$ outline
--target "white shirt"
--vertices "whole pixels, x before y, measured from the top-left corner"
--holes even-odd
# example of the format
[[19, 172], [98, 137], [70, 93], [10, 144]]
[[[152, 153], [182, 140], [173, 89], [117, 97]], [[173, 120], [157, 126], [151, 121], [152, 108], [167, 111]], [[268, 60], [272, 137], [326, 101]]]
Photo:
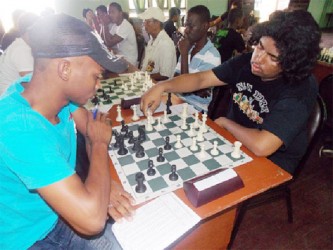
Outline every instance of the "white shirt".
[[177, 60], [176, 55], [176, 50], [173, 42], [166, 32], [162, 29], [155, 39], [156, 40], [150, 39], [145, 50], [145, 55], [142, 64], [142, 70], [147, 71], [152, 74], [159, 73], [163, 76], [168, 76], [166, 77], [172, 78], [174, 74], [175, 69]]
[[119, 26], [115, 24], [110, 28], [110, 34], [115, 35], [115, 34], [122, 38], [123, 38], [123, 40], [115, 45], [112, 49], [114, 50], [115, 54], [119, 55], [123, 55], [127, 61], [136, 66], [137, 64], [138, 55], [138, 51], [136, 37], [134, 29], [132, 25], [125, 19], [124, 18], [122, 22]]
[[25, 41], [21, 38], [17, 38], [4, 52], [0, 57], [0, 95], [13, 83], [19, 78], [21, 77], [19, 73], [29, 71], [33, 71], [33, 63], [34, 61], [31, 53], [31, 49]]

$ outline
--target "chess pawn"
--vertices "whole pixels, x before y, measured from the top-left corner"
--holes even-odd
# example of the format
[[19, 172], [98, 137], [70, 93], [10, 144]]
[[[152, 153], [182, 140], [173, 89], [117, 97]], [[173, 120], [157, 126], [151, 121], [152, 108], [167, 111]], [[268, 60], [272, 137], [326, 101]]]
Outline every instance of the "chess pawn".
[[207, 114], [205, 113], [203, 114], [202, 115], [202, 122], [201, 126], [202, 128], [202, 132], [205, 133], [208, 131], [206, 124], [207, 118]]
[[193, 129], [193, 123], [190, 124], [190, 129], [188, 133], [189, 136], [192, 137], [195, 135]]
[[166, 123], [168, 121], [167, 112], [168, 111], [164, 110], [163, 121], [163, 123]]
[[184, 118], [188, 117], [187, 116], [188, 109], [188, 105], [189, 104], [185, 103], [183, 105], [182, 115], [180, 115]]
[[199, 126], [199, 118], [198, 117], [199, 115], [197, 111], [195, 113], [195, 119], [193, 127], [196, 128], [200, 127]]
[[156, 127], [157, 129], [161, 129], [162, 128], [161, 123], [161, 117], [158, 117], [157, 120], [158, 122]]
[[201, 147], [200, 153], [199, 154], [199, 158], [201, 158], [201, 159], [206, 157], [205, 146], [203, 143], [200, 147]]
[[203, 132], [202, 131], [202, 127], [200, 127], [199, 131], [198, 131], [196, 139], [198, 139], [196, 140], [200, 142], [204, 141]]
[[178, 149], [183, 147], [183, 145], [181, 141], [181, 137], [182, 136], [178, 135], [176, 136], [177, 140], [175, 144], [175, 148], [179, 148]]
[[210, 151], [211, 155], [215, 156], [219, 154], [219, 150], [218, 152], [217, 147], [218, 142], [216, 141], [214, 141], [213, 144], [213, 149]]
[[185, 116], [184, 118], [183, 116], [182, 121], [181, 129], [186, 130], [187, 129], [186, 118]]
[[238, 141], [235, 141], [234, 144], [234, 149], [232, 153], [231, 154], [232, 157], [236, 159], [240, 158], [241, 154], [240, 156], [240, 148], [242, 145], [242, 143]]

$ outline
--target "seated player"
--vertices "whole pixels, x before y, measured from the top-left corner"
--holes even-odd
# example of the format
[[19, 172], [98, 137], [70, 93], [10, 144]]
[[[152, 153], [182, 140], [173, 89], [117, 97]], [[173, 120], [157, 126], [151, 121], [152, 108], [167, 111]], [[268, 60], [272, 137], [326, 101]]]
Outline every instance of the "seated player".
[[[127, 68], [126, 62], [112, 56], [98, 38], [91, 28], [82, 21], [70, 16], [60, 14], [46, 17], [35, 23], [29, 30], [29, 42], [35, 62], [33, 75], [24, 77], [21, 81], [10, 87], [0, 100], [0, 112], [2, 120], [0, 124], [0, 202], [1, 212], [0, 245], [2, 249], [120, 249], [111, 229], [111, 225], [107, 220], [110, 215], [116, 220], [130, 217], [133, 210], [130, 195], [110, 179], [108, 147], [111, 138], [112, 130], [104, 114], [97, 113], [94, 118], [92, 114], [77, 105], [83, 105], [93, 96], [100, 85], [99, 80], [104, 68], [121, 73]], [[75, 128], [86, 136], [87, 148], [90, 164], [88, 176], [83, 183], [74, 170], [76, 154], [76, 139]]]
[[[187, 18], [185, 24], [184, 38], [179, 41], [178, 46], [180, 53], [180, 57], [175, 70], [175, 76], [182, 74], [193, 73], [211, 69], [221, 64], [221, 59], [219, 53], [212, 43], [207, 37], [207, 33], [209, 26], [210, 12], [208, 8], [202, 5], [198, 5], [190, 9], [187, 14]], [[203, 90], [197, 91], [190, 94], [181, 95], [182, 99], [191, 104], [199, 111], [207, 112], [208, 106], [211, 100], [211, 89], [205, 89]]]
[[173, 77], [174, 71], [176, 64], [176, 50], [173, 42], [167, 34], [163, 28], [164, 16], [162, 10], [156, 7], [150, 7], [143, 13], [138, 17], [144, 20], [144, 27], [147, 32], [151, 37], [145, 49], [145, 54], [142, 62], [141, 69], [142, 71], [146, 71], [150, 73], [152, 79], [158, 81], [167, 79]]
[[127, 61], [131, 63], [132, 65], [137, 66], [138, 52], [136, 37], [134, 29], [132, 25], [128, 20], [124, 18], [122, 9], [120, 5], [116, 2], [112, 2], [109, 6], [108, 12], [111, 18], [112, 23], [115, 23], [110, 30], [110, 36], [106, 36], [106, 45], [113, 50], [115, 54], [123, 55]]
[[320, 33], [318, 25], [309, 12], [298, 10], [290, 12], [277, 11], [269, 21], [258, 24], [253, 29], [252, 38], [255, 43], [253, 52], [235, 57], [215, 68], [207, 71], [191, 74], [182, 75], [171, 80], [160, 83], [156, 85], [144, 94], [141, 100], [141, 108], [146, 114], [149, 107], [153, 112], [159, 104], [163, 92], [190, 92], [212, 86], [231, 85], [233, 95], [232, 104], [227, 117], [219, 117], [214, 121], [219, 125], [225, 128], [257, 156], [267, 157], [286, 171], [293, 173], [305, 151], [307, 147], [306, 124], [316, 100], [316, 96], [318, 91], [316, 82], [311, 72], [319, 52]]

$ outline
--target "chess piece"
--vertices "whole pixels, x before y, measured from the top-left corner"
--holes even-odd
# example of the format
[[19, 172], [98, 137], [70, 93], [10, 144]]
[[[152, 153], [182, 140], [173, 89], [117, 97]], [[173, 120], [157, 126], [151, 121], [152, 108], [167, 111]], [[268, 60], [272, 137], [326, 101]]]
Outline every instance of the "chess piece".
[[199, 150], [198, 149], [197, 142], [196, 144], [196, 139], [194, 136], [192, 139], [192, 143], [190, 147], [190, 150], [195, 151]]
[[135, 140], [133, 133], [133, 131], [129, 131], [128, 134], [128, 142], [129, 144], [133, 144]]
[[154, 176], [156, 174], [156, 170], [154, 168], [153, 160], [149, 160], [148, 162], [148, 166], [147, 175], [150, 176]]
[[171, 149], [170, 138], [169, 136], [166, 136], [165, 141], [164, 149], [166, 150], [170, 150]]
[[121, 130], [119, 131], [124, 132], [125, 132], [125, 122], [123, 119], [121, 122]]
[[119, 149], [117, 153], [120, 155], [125, 155], [129, 152], [128, 151], [125, 147], [124, 141], [124, 137], [122, 136], [120, 136], [119, 139]]
[[123, 135], [124, 139], [128, 139], [129, 137], [129, 133], [128, 135], [129, 131], [128, 125], [124, 125], [124, 134]]
[[181, 137], [182, 136], [178, 135], [176, 136], [176, 140], [177, 140], [175, 144], [175, 148], [179, 148], [178, 149], [183, 147], [183, 145], [181, 141]]
[[203, 143], [201, 146], [200, 144], [201, 151], [200, 149], [199, 158], [202, 159], [206, 157], [205, 146]]
[[138, 193], [143, 193], [145, 192], [147, 188], [145, 184], [144, 185], [145, 178], [143, 173], [141, 172], [140, 172], [135, 175], [135, 179], [137, 183], [137, 187], [136, 185], [135, 190]]
[[164, 110], [163, 121], [163, 123], [166, 123], [168, 121], [167, 112], [168, 111]]
[[170, 107], [172, 105], [171, 98], [171, 93], [168, 93], [168, 98], [166, 104], [166, 110], [167, 114], [171, 114], [172, 113]]
[[178, 180], [178, 176], [176, 172], [176, 165], [172, 165], [171, 168], [171, 174], [169, 176], [169, 180], [174, 181]]
[[138, 115], [137, 114], [137, 104], [136, 106], [135, 104], [131, 106], [131, 108], [133, 111], [133, 115], [131, 119], [134, 121], [136, 121], [140, 119]]
[[138, 126], [138, 131], [139, 135], [138, 136], [138, 140], [141, 142], [146, 141], [146, 136], [145, 127], [143, 124], [142, 126]]
[[190, 124], [190, 129], [188, 133], [189, 136], [192, 137], [195, 135], [193, 129], [193, 123]]
[[203, 132], [202, 131], [202, 127], [200, 127], [199, 132], [198, 130], [197, 137], [196, 138], [198, 142], [200, 142], [204, 141]]
[[238, 141], [235, 141], [234, 144], [234, 149], [232, 153], [231, 154], [232, 157], [236, 159], [240, 158], [241, 154], [240, 156], [240, 148], [242, 145], [242, 143]]
[[186, 118], [187, 117], [182, 117], [182, 122], [181, 129], [186, 130], [187, 129]]
[[139, 146], [136, 152], [135, 156], [138, 158], [143, 158], [145, 155], [144, 149], [141, 144], [140, 146], [139, 144]]
[[141, 146], [141, 141], [139, 140], [134, 139], [134, 141], [132, 149], [135, 153]]
[[186, 119], [188, 115], [188, 103], [184, 103], [183, 106], [181, 117], [184, 119]]
[[161, 117], [158, 117], [157, 120], [158, 122], [156, 127], [157, 129], [161, 129], [162, 128], [161, 123]]
[[116, 120], [117, 122], [121, 122], [123, 119], [123, 118], [121, 114], [121, 108], [118, 104], [117, 109], [117, 115]]
[[206, 124], [207, 119], [207, 115], [208, 114], [204, 113], [202, 115], [202, 122], [201, 126], [202, 128], [202, 132], [205, 133], [208, 131]]
[[112, 146], [115, 148], [119, 148], [120, 144], [120, 139], [119, 139], [121, 135], [116, 131], [114, 132], [115, 140], [115, 144]]
[[151, 122], [151, 116], [148, 116], [147, 118], [146, 131], [150, 132], [151, 130], [152, 132], [153, 128]]
[[159, 148], [159, 154], [157, 158], [157, 162], [164, 162], [165, 161], [165, 157], [163, 155], [163, 148]]
[[213, 148], [210, 152], [211, 155], [215, 156], [219, 154], [219, 150], [218, 152], [217, 147], [218, 142], [216, 141], [214, 141], [213, 144]]

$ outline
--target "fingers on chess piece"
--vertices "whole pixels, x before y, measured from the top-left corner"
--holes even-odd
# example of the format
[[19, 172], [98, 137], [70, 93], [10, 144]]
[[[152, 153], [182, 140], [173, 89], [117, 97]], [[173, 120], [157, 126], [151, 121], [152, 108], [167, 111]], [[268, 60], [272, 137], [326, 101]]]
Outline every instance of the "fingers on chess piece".
[[148, 166], [147, 175], [150, 176], [154, 176], [156, 174], [156, 170], [154, 168], [153, 160], [149, 160], [148, 162]]
[[142, 172], [138, 172], [140, 173], [137, 173], [135, 177], [137, 184], [136, 188], [135, 186], [135, 191], [138, 193], [144, 193], [147, 189], [146, 185], [144, 184], [145, 178], [143, 173]]
[[178, 180], [179, 177], [177, 173], [176, 172], [176, 165], [172, 165], [171, 168], [171, 172], [169, 176], [169, 180], [174, 181]]

